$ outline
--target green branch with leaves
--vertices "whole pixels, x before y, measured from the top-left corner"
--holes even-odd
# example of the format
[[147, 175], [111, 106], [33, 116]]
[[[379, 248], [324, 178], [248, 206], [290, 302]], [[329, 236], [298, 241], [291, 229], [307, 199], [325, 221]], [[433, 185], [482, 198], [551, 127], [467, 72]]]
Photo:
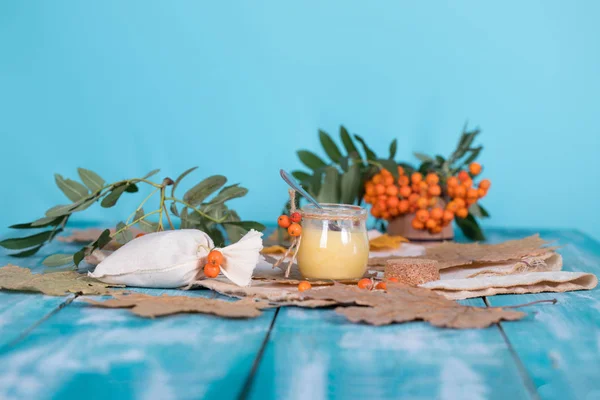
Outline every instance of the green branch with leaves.
[[[0, 246], [10, 250], [22, 250], [9, 255], [16, 257], [31, 257], [62, 232], [71, 217], [97, 203], [104, 208], [113, 208], [124, 193], [137, 193], [143, 185], [150, 187], [151, 191], [124, 222], [119, 222], [113, 231], [105, 229], [96, 240], [82, 248], [74, 254], [54, 254], [44, 259], [43, 264], [52, 267], [68, 265], [78, 266], [82, 260], [96, 250], [101, 249], [113, 240], [122, 245], [134, 239], [131, 227], [137, 226], [146, 233], [157, 232], [167, 229], [176, 229], [172, 219], [179, 220], [181, 229], [190, 228], [202, 230], [210, 236], [217, 246], [223, 246], [227, 241], [235, 242], [251, 229], [264, 230], [264, 225], [254, 221], [242, 221], [238, 214], [226, 204], [229, 200], [244, 197], [249, 190], [237, 184], [226, 186], [227, 178], [221, 175], [210, 176], [195, 185], [185, 193], [182, 198], [177, 197], [176, 190], [184, 178], [198, 167], [193, 167], [184, 172], [174, 181], [168, 177], [159, 182], [149, 180], [160, 171], [154, 170], [140, 178], [127, 179], [108, 184], [95, 172], [78, 167], [78, 174], [81, 182], [65, 178], [59, 174], [55, 174], [55, 183], [72, 203], [55, 206], [46, 211], [44, 216], [32, 222], [9, 226], [15, 230], [48, 229], [28, 236], [6, 239], [0, 242]], [[149, 211], [144, 210], [150, 200], [158, 196], [158, 207]]]

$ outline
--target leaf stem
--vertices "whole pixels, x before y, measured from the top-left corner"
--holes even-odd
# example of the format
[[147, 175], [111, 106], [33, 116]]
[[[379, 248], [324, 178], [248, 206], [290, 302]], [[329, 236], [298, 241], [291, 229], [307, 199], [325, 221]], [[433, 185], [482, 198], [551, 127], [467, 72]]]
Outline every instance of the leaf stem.
[[158, 213], [161, 210], [157, 209], [142, 216], [128, 224], [127, 224], [120, 229], [116, 231], [111, 236], [111, 238], [113, 238], [118, 234], [122, 232], [135, 224], [151, 215]]
[[141, 202], [133, 213], [127, 218], [126, 223], [128, 223], [131, 218], [134, 217], [135, 213], [141, 209], [142, 209], [144, 205], [159, 189], [155, 189]]

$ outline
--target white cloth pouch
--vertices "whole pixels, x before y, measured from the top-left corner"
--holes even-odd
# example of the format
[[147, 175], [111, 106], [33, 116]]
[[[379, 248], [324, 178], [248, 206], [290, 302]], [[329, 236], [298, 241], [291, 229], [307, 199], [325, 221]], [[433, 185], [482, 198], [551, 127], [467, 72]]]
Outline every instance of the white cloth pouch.
[[[147, 234], [129, 242], [104, 259], [89, 276], [106, 283], [121, 284], [128, 286], [154, 288], [177, 288], [187, 286], [204, 277], [202, 272], [208, 253], [215, 248], [212, 240], [205, 232], [193, 229], [181, 229]], [[216, 248], [224, 255], [224, 262], [220, 271], [230, 280], [238, 286], [250, 286], [253, 271], [259, 260], [262, 247], [262, 233], [252, 230], [237, 242], [223, 248]]]

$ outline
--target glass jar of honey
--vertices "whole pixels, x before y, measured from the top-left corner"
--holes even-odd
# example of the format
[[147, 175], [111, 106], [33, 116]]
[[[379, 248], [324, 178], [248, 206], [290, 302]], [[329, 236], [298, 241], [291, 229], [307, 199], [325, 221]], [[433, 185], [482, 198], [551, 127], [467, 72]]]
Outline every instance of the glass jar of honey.
[[319, 209], [312, 205], [304, 206], [301, 211], [302, 217], [302, 234], [297, 255], [298, 266], [301, 273], [306, 279], [327, 279], [338, 280], [362, 278], [367, 268], [369, 252], [369, 245], [366, 227], [367, 214], [365, 209], [357, 206], [337, 204], [322, 204], [323, 209]]

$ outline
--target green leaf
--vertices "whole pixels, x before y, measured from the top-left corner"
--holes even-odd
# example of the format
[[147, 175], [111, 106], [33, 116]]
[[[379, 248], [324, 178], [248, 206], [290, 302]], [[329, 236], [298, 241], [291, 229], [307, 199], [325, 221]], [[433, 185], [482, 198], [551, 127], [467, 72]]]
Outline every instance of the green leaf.
[[82, 168], [78, 168], [78, 174], [83, 183], [93, 192], [99, 191], [104, 187], [105, 181], [99, 175], [92, 171]]
[[244, 196], [248, 193], [248, 189], [239, 186], [239, 184], [235, 184], [233, 185], [224, 187], [208, 204], [212, 204], [223, 203], [227, 201], [235, 198], [239, 198]]
[[470, 149], [471, 153], [464, 161], [462, 164], [465, 165], [467, 165], [471, 163], [476, 160], [483, 148], [484, 147], [480, 146], [472, 149]]
[[40, 245], [21, 252], [10, 254], [9, 255], [9, 256], [17, 258], [24, 258], [29, 257], [37, 253], [43, 246], [44, 245]]
[[358, 195], [360, 187], [361, 181], [360, 169], [360, 165], [354, 164], [349, 168], [348, 172], [344, 173], [341, 178], [341, 196], [340, 201], [344, 204], [353, 204]]
[[300, 160], [303, 164], [309, 168], [314, 171], [320, 168], [327, 166], [327, 165], [320, 157], [313, 153], [309, 151], [305, 150], [298, 150], [297, 154]]
[[76, 202], [89, 195], [89, 191], [85, 186], [78, 182], [68, 179], [63, 178], [60, 174], [55, 174], [55, 181], [57, 185], [61, 190], [71, 201]]
[[432, 162], [435, 160], [429, 156], [425, 154], [417, 152], [414, 152], [413, 155], [418, 159], [423, 162]]
[[160, 172], [160, 169], [155, 169], [151, 171], [141, 178], [143, 179], [147, 179], [155, 175], [159, 172]]
[[206, 178], [202, 181], [196, 185], [186, 192], [183, 198], [186, 202], [192, 205], [198, 205], [202, 203], [206, 198], [219, 189], [227, 182], [227, 178], [221, 175], [217, 175]]
[[354, 136], [355, 138], [362, 146], [366, 156], [366, 159], [370, 161], [375, 160], [377, 157], [375, 153], [369, 148], [364, 139], [360, 136], [355, 134]]
[[[44, 217], [30, 223], [14, 224], [16, 225], [9, 226], [9, 228], [14, 229], [32, 229], [41, 228], [49, 226], [56, 226], [61, 222], [63, 218], [48, 218]], [[44, 220], [48, 221], [44, 223], [41, 222]]]
[[440, 155], [436, 155], [435, 158], [435, 162], [440, 166], [441, 166], [445, 163], [445, 159], [441, 156]]
[[174, 197], [174, 194], [175, 190], [183, 179], [189, 174], [198, 168], [197, 166], [190, 168], [182, 173], [175, 181], [171, 189], [171, 197]]
[[126, 185], [122, 185], [117, 187], [116, 187], [107, 195], [103, 198], [101, 202], [101, 206], [105, 208], [110, 208], [114, 206], [127, 187]]
[[325, 174], [324, 181], [318, 196], [317, 195], [317, 200], [321, 203], [340, 203], [339, 178], [339, 171], [334, 167], [330, 166], [325, 169]]
[[389, 159], [394, 159], [396, 155], [397, 151], [397, 139], [395, 139], [391, 142], [389, 150]]
[[398, 168], [397, 169], [397, 164], [394, 160], [386, 159], [378, 159], [377, 162], [381, 164], [384, 168], [390, 172], [396, 181], [399, 177]]
[[477, 203], [473, 203], [469, 208], [469, 214], [472, 214], [474, 217], [479, 218], [486, 218], [490, 216], [488, 212], [482, 206]]
[[81, 249], [73, 255], [73, 261], [76, 266], [79, 266], [80, 262], [85, 258], [86, 251], [86, 247], [85, 247]]
[[54, 254], [45, 258], [42, 262], [42, 264], [48, 267], [56, 267], [68, 264], [73, 263], [73, 254]]
[[308, 182], [312, 176], [312, 175], [309, 174], [302, 171], [294, 171], [291, 173], [293, 177], [302, 183]]
[[146, 233], [152, 233], [157, 231], [158, 229], [158, 224], [154, 222], [148, 221], [144, 219], [143, 219], [138, 222], [138, 227], [139, 225], [140, 229]]
[[319, 129], [319, 136], [321, 144], [329, 158], [335, 163], [338, 163], [342, 157], [342, 155], [338, 147], [331, 137], [325, 132]]
[[76, 212], [82, 211], [88, 208], [95, 203], [98, 197], [93, 197], [83, 202], [75, 207], [71, 209], [71, 213]]
[[92, 243], [92, 247], [95, 248], [101, 249], [106, 245], [112, 240], [110, 231], [109, 229], [105, 229], [101, 234], [96, 241]]
[[465, 218], [455, 218], [456, 223], [463, 233], [468, 239], [478, 241], [482, 241], [486, 239], [480, 227], [475, 219], [472, 215], [469, 215]]
[[0, 242], [0, 246], [5, 247], [3, 248], [14, 250], [23, 249], [42, 244], [50, 239], [63, 230], [60, 228], [55, 231], [51, 230], [46, 231], [35, 234], [30, 236], [19, 238], [14, 238], [6, 239]]
[[227, 221], [229, 222], [224, 222], [221, 224], [225, 226], [227, 225], [239, 227], [245, 229], [246, 231], [250, 231], [252, 229], [263, 232], [267, 228], [262, 224], [258, 222], [252, 221]]
[[176, 203], [174, 202], [172, 202], [170, 206], [170, 210], [174, 216], [179, 216], [179, 214]]
[[310, 194], [314, 196], [312, 197], [317, 197], [321, 189], [324, 171], [326, 169], [322, 168], [316, 171], [315, 171], [311, 179], [310, 178], [310, 183], [308, 188]]
[[224, 247], [225, 245], [225, 239], [222, 233], [218, 228], [214, 227], [212, 228], [206, 229], [205, 233], [206, 232], [212, 240], [216, 247]]
[[190, 227], [190, 225], [188, 221], [188, 208], [184, 207], [181, 212], [180, 215], [181, 222], [180, 227], [180, 229], [186, 229]]
[[340, 134], [341, 140], [347, 152], [348, 156], [352, 157], [353, 158], [360, 158], [360, 155], [350, 135], [344, 126], [340, 126]]
[[131, 231], [126, 226], [123, 222], [119, 222], [116, 227], [117, 232], [118, 231], [122, 230], [122, 231], [115, 235], [115, 240], [120, 244], [125, 244], [132, 240], [133, 239], [133, 235]]
[[48, 217], [55, 217], [53, 218], [65, 216], [72, 213], [74, 208], [75, 208], [83, 203], [81, 202], [77, 202], [79, 203], [75, 203], [66, 205], [61, 205], [55, 206], [49, 209], [44, 213]]
[[139, 191], [139, 189], [137, 185], [133, 183], [130, 183], [130, 184], [126, 186], [125, 191], [129, 193], [134, 193]]

